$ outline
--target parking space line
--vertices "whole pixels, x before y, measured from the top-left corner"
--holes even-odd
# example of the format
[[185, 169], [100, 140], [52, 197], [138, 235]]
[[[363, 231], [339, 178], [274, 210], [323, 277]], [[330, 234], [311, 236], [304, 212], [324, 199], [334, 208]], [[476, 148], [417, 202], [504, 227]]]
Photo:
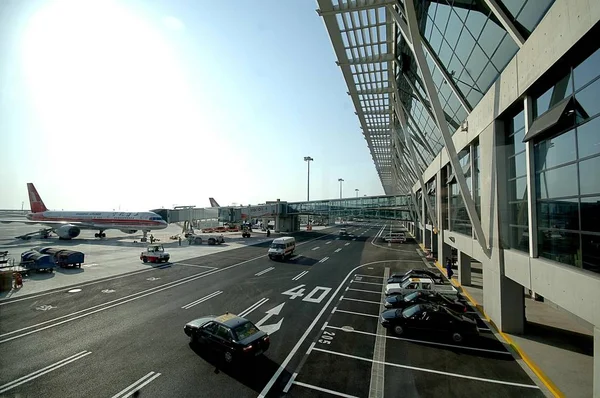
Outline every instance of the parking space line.
[[331, 241], [329, 241], [325, 243], [327, 245], [331, 243]]
[[[373, 352], [373, 359], [374, 361], [372, 365], [369, 392], [369, 398], [381, 398], [384, 396], [385, 376], [385, 367], [381, 362], [385, 361], [386, 357], [386, 339], [381, 336], [384, 332], [383, 327], [380, 322], [377, 322], [377, 334], [375, 341]], [[384, 273], [384, 279], [388, 279], [390, 272], [390, 268], [385, 266]], [[385, 309], [384, 305], [381, 301], [379, 304], [379, 313], [382, 313]], [[385, 287], [383, 287], [381, 294], [384, 295], [385, 291]]]
[[360, 283], [376, 285], [380, 286], [383, 285], [382, 283], [368, 282], [356, 280], [352, 280], [351, 283]]
[[366, 275], [360, 274], [356, 274], [353, 276], [368, 277], [372, 278], [385, 279], [382, 277], [378, 276]]
[[359, 299], [347, 298], [342, 296], [340, 299], [341, 300], [345, 300], [361, 302], [368, 303], [376, 304], [378, 305], [382, 303], [373, 301]]
[[288, 393], [291, 386], [298, 374], [299, 373], [293, 373], [293, 374], [290, 378], [288, 382], [284, 388], [283, 391], [283, 393], [287, 394]]
[[135, 393], [161, 375], [161, 373], [156, 373], [153, 371], [149, 372], [149, 373], [130, 385], [112, 397], [113, 398], [124, 398], [129, 397]]
[[368, 317], [372, 317], [379, 318], [379, 316], [378, 315], [374, 315], [362, 313], [349, 311], [344, 310], [336, 309], [336, 312], [340, 312], [347, 313], [351, 314], [364, 316]]
[[[492, 353], [498, 354], [509, 355], [513, 355], [507, 351], [502, 351], [494, 350], [472, 347], [456, 345], [426, 341], [427, 340], [419, 340], [386, 335], [385, 333], [380, 336], [390, 339], [410, 342], [440, 346], [470, 350]], [[362, 334], [366, 335], [377, 336], [377, 334], [363, 331], [355, 330], [350, 331], [336, 326], [327, 325], [327, 327], [332, 329], [341, 330], [348, 332]]]
[[325, 257], [319, 261], [319, 263], [323, 263], [327, 261], [329, 258], [330, 257]]
[[353, 291], [366, 292], [370, 293], [381, 294], [381, 293], [376, 291], [372, 291], [360, 289], [348, 288], [348, 290]]
[[335, 251], [335, 253], [337, 253], [341, 251], [343, 249], [341, 248], [337, 248]]
[[318, 351], [331, 354], [350, 358], [368, 362], [382, 362], [384, 365], [413, 370], [455, 377], [480, 381], [498, 384], [508, 385], [534, 389], [539, 389], [538, 385], [531, 385], [519, 383], [483, 378], [465, 375], [460, 374], [429, 369], [406, 365], [402, 365], [389, 362], [380, 361], [376, 361], [366, 358], [318, 348], [314, 348], [314, 351]]
[[316, 386], [302, 382], [294, 381], [293, 384], [301, 386], [307, 388], [319, 391], [328, 393], [330, 394], [348, 398], [357, 398], [359, 397], [339, 392], [321, 387]]
[[347, 246], [351, 244], [348, 242], [347, 243], [346, 242], [344, 246]]

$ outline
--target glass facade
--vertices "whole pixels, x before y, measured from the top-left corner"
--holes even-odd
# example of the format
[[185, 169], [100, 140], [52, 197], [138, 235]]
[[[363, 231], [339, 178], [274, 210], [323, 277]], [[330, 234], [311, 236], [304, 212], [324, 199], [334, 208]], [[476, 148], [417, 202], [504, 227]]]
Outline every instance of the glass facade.
[[[454, 175], [451, 175], [449, 179], [450, 211], [450, 230], [468, 235], [472, 235], [472, 226], [464, 202], [460, 193], [459, 186]], [[470, 162], [470, 150], [469, 147], [459, 153], [459, 161], [466, 180], [470, 195], [472, 192], [472, 182]]]
[[[437, 201], [436, 194], [436, 182], [435, 178], [426, 183], [426, 190], [427, 188], [429, 202], [432, 208], [433, 215], [437, 214], [437, 210], [436, 201]], [[427, 224], [432, 224], [429, 214], [427, 211], [426, 216], [427, 220]]]
[[287, 214], [293, 214], [314, 215], [331, 218], [330, 220], [336, 218], [354, 218], [397, 219], [406, 220], [411, 219], [408, 209], [408, 205], [410, 200], [409, 196], [379, 196], [375, 197], [364, 197], [341, 199], [304, 202], [291, 202], [287, 204]]
[[478, 139], [473, 145], [473, 165], [472, 170], [474, 177], [474, 200], [477, 214], [480, 220], [481, 218], [481, 176], [479, 168], [480, 160], [480, 147]]
[[522, 142], [525, 134], [525, 121], [524, 110], [506, 121], [506, 136], [505, 147], [507, 158], [507, 163], [508, 213], [502, 221], [507, 230], [508, 241], [504, 243], [505, 247], [520, 250], [529, 253], [529, 234], [527, 177], [526, 160], [526, 144]]
[[535, 142], [535, 175], [537, 203], [538, 233], [538, 256], [600, 273], [600, 181], [598, 171], [600, 167], [600, 49], [579, 65], [569, 70], [561, 80], [536, 99], [537, 115], [544, 110], [551, 109], [557, 102], [557, 98], [573, 95], [576, 117], [572, 118], [573, 126], [559, 133], [552, 132], [550, 137], [539, 137]]

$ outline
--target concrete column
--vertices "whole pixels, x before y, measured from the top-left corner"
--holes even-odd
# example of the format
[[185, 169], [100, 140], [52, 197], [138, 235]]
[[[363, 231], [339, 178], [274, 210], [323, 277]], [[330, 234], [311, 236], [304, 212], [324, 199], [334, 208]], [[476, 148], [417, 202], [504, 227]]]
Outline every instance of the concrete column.
[[523, 286], [504, 276], [500, 276], [501, 282], [500, 298], [501, 314], [501, 325], [498, 325], [502, 331], [515, 334], [521, 334], [524, 332], [525, 322], [525, 310], [524, 291]]
[[440, 254], [438, 257], [438, 261], [442, 267], [445, 267], [446, 263], [446, 258], [452, 258], [452, 247], [442, 241], [441, 244], [442, 248], [441, 249]]
[[600, 327], [595, 325], [594, 330], [594, 353], [593, 358], [594, 356], [593, 371], [593, 398], [600, 398]]
[[463, 252], [459, 251], [458, 254], [458, 279], [461, 285], [467, 285], [467, 286], [471, 284], [471, 257]]

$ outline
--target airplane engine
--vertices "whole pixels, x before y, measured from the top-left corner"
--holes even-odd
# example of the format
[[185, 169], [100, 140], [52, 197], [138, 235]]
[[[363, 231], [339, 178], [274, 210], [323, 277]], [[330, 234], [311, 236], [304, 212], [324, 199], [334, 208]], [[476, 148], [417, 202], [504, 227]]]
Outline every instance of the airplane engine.
[[79, 235], [81, 231], [79, 227], [72, 225], [67, 224], [55, 229], [55, 233], [59, 236], [60, 239], [64, 239], [66, 240], [74, 238], [78, 236], [80, 236]]
[[129, 234], [133, 234], [137, 232], [137, 230], [120, 230], [121, 232]]

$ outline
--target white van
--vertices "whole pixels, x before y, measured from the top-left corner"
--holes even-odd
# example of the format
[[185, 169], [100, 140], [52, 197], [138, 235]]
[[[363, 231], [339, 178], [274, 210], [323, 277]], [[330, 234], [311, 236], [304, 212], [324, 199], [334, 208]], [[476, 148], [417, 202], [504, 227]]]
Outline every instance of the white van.
[[286, 257], [291, 257], [295, 249], [296, 242], [294, 237], [282, 237], [274, 239], [268, 251], [268, 255], [271, 260], [275, 258], [282, 259]]

